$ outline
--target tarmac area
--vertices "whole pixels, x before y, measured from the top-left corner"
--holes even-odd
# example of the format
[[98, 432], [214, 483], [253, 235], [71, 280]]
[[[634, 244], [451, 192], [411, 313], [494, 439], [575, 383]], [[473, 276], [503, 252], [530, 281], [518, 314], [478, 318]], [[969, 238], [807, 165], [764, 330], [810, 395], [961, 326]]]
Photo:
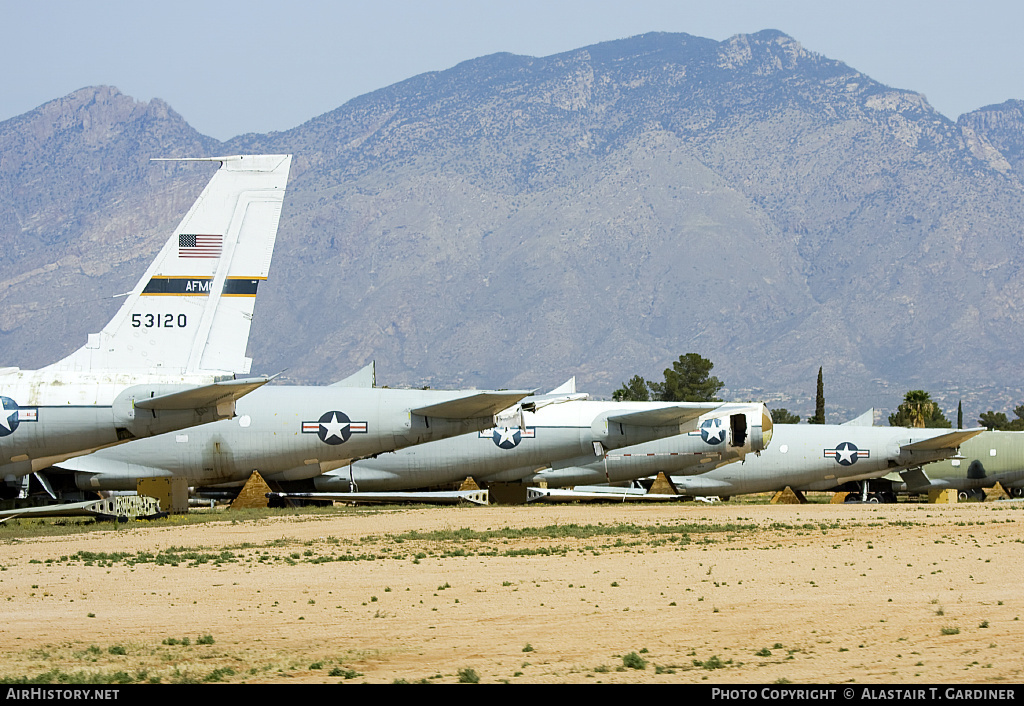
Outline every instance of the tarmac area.
[[0, 629], [0, 679], [60, 682], [179, 683], [373, 683], [414, 682], [801, 684], [806, 683], [1010, 685], [1024, 681], [1024, 606], [1019, 559], [1024, 541], [1024, 503], [773, 505], [734, 501], [720, 504], [676, 503], [660, 505], [593, 504], [467, 507], [373, 507], [219, 512], [118, 525], [67, 520], [12, 520], [0, 525], [0, 600], [5, 607]]

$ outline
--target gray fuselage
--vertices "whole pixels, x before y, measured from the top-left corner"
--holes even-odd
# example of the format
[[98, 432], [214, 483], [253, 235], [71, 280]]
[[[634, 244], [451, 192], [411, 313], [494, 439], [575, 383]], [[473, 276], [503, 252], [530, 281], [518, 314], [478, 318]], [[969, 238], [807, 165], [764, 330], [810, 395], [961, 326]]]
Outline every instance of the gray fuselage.
[[[524, 426], [499, 427], [482, 432], [461, 436], [359, 461], [315, 479], [314, 483], [318, 492], [391, 491], [447, 485], [472, 477], [480, 482], [517, 481], [548, 465], [574, 459], [581, 464], [598, 459], [594, 444], [599, 441], [604, 449], [620, 449], [664, 437], [687, 440], [690, 453], [717, 454], [730, 444], [724, 430], [720, 444], [705, 443], [699, 431], [700, 418], [682, 425], [646, 426], [602, 422], [610, 415], [671, 406], [671, 403], [626, 403], [595, 401], [573, 401], [548, 406], [524, 417]], [[725, 405], [705, 416], [728, 415], [729, 411], [750, 414], [760, 432], [763, 417], [761, 405]], [[690, 461], [699, 464], [698, 456], [690, 455]], [[698, 432], [689, 437], [686, 432]]]
[[401, 390], [376, 388], [267, 386], [238, 401], [236, 418], [139, 441], [63, 462], [59, 468], [76, 472], [76, 482], [81, 489], [133, 490], [139, 478], [164, 477], [184, 477], [193, 485], [213, 485], [246, 481], [255, 470], [268, 479], [281, 480], [307, 479], [358, 458], [492, 426], [493, 414], [467, 419], [428, 418], [414, 414], [410, 410], [464, 398], [478, 391]]
[[[710, 495], [726, 496], [777, 491], [789, 486], [797, 490], [828, 490], [847, 482], [880, 477], [904, 465], [920, 465], [921, 456], [909, 461], [900, 452], [903, 445], [949, 433], [949, 429], [913, 429], [907, 428], [839, 425], [777, 424], [774, 428], [772, 445], [758, 457], [748, 457], [745, 461], [695, 476], [673, 476], [672, 480], [680, 493], [697, 496]], [[942, 451], [938, 458], [952, 456], [954, 450]]]

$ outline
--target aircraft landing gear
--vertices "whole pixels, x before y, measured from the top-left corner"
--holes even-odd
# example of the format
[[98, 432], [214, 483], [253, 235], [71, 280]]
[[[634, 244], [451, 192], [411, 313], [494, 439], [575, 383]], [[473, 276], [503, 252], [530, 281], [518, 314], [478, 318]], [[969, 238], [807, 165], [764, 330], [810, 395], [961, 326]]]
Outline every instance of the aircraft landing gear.
[[857, 483], [860, 487], [859, 492], [849, 492], [843, 502], [858, 503], [897, 503], [897, 497], [893, 491], [883, 490], [870, 491], [870, 482], [865, 480]]

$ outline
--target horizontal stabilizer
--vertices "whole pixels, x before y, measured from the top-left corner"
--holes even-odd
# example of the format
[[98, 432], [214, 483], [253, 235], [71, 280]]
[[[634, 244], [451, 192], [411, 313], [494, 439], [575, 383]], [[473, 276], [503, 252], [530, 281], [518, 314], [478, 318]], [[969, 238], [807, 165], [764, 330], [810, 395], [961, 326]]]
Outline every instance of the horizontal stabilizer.
[[698, 418], [703, 415], [714, 411], [720, 408], [721, 404], [684, 403], [674, 406], [668, 406], [657, 409], [617, 414], [608, 417], [608, 422], [640, 426], [657, 427], [684, 423]]
[[237, 400], [268, 382], [271, 378], [264, 377], [225, 381], [214, 383], [156, 397], [134, 401], [136, 408], [156, 410], [181, 410], [220, 406], [225, 402]]
[[412, 414], [428, 417], [432, 417], [452, 419], [472, 419], [492, 416], [516, 404], [529, 395], [531, 391], [503, 391], [499, 392], [484, 392], [412, 410]]
[[985, 428], [975, 428], [977, 429], [960, 430], [920, 441], [900, 446], [902, 451], [906, 450], [913, 451], [924, 451], [953, 450], [957, 448], [966, 441], [976, 436], [985, 430]]

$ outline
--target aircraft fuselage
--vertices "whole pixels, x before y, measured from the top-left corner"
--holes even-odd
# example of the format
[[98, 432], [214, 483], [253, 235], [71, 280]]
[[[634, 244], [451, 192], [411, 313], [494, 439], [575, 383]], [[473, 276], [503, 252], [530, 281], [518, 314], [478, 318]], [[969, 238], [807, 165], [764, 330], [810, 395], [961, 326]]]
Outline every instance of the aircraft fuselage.
[[131, 443], [63, 463], [60, 468], [76, 471], [76, 484], [83, 489], [133, 490], [139, 477], [187, 477], [191, 485], [213, 485], [246, 481], [255, 470], [268, 480], [304, 480], [347, 464], [354, 459], [492, 426], [493, 414], [463, 420], [413, 415], [411, 410], [468, 396], [466, 391], [404, 390], [372, 388], [267, 386], [238, 401], [235, 418]]
[[[672, 476], [673, 482], [681, 493], [692, 495], [716, 495], [723, 496], [776, 491], [789, 486], [797, 490], [829, 490], [847, 482], [878, 478], [901, 467], [908, 468], [930, 459], [921, 454], [909, 459], [900, 446], [949, 433], [950, 429], [914, 429], [910, 428], [836, 425], [779, 424], [774, 427], [773, 444], [758, 457], [749, 457], [743, 464], [735, 464], [693, 476]], [[937, 458], [947, 457], [953, 454], [952, 450], [934, 453]]]
[[717, 446], [701, 440], [700, 425], [709, 418], [724, 415], [736, 406], [748, 410], [752, 405], [724, 405], [717, 410], [680, 425], [655, 426], [609, 423], [603, 420], [612, 415], [658, 407], [659, 403], [624, 403], [593, 401], [572, 401], [543, 407], [535, 413], [524, 413], [522, 428], [516, 422], [475, 433], [403, 450], [399, 452], [356, 462], [352, 466], [315, 479], [314, 484], [319, 492], [388, 491], [452, 484], [470, 476], [482, 482], [517, 481], [550, 464], [574, 458], [584, 463], [599, 459], [595, 441], [605, 450], [629, 447], [655, 439], [696, 432], [692, 452], [717, 453]]

